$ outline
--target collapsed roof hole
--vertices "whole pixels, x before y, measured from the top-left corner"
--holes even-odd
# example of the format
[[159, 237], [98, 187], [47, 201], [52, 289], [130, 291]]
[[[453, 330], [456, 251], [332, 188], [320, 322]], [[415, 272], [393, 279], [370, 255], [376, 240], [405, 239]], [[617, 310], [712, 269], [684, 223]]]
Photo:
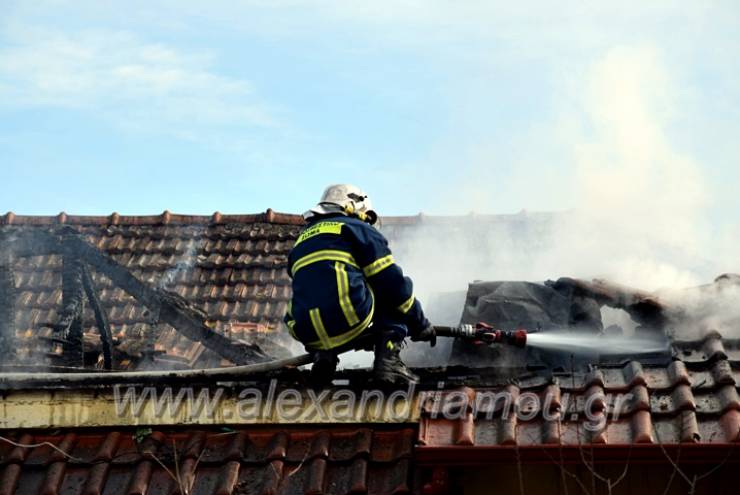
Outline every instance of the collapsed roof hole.
[[622, 309], [614, 308], [606, 306], [601, 306], [601, 317], [605, 333], [615, 333], [627, 336], [633, 336], [638, 325], [638, 323], [633, 320], [628, 312]]

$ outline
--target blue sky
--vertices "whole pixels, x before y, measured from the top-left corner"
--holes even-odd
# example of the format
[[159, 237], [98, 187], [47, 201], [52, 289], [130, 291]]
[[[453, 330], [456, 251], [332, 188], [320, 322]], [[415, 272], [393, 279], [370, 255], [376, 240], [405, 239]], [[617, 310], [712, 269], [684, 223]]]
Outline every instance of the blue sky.
[[315, 201], [327, 183], [354, 182], [370, 192], [382, 214], [498, 213], [602, 207], [608, 212], [650, 212], [667, 224], [677, 215], [693, 215], [717, 229], [737, 225], [740, 139], [740, 5], [736, 2], [456, 2], [246, 1], [20, 2], [4, 0], [0, 15], [0, 210], [26, 214], [54, 214], [63, 210], [73, 214], [153, 214], [167, 209], [181, 213], [281, 211], [301, 212]]

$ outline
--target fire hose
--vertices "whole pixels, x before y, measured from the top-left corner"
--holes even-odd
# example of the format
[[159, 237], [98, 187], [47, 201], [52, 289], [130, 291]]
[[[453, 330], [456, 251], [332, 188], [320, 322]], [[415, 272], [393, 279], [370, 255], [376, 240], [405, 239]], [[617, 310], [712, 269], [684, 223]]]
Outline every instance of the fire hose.
[[[186, 370], [158, 371], [141, 371], [46, 373], [20, 372], [0, 372], [0, 389], [62, 385], [107, 385], [131, 383], [144, 383], [153, 380], [188, 380], [207, 379], [211, 381], [233, 381], [242, 377], [289, 368], [294, 368], [313, 363], [315, 357], [311, 352], [301, 355], [254, 364], [217, 368]], [[474, 325], [465, 324], [454, 327], [444, 326], [434, 326], [437, 336], [459, 339], [482, 345], [501, 344], [522, 347], [526, 345], [527, 331], [523, 329], [508, 331], [496, 329], [485, 323], [478, 323]], [[368, 348], [368, 340], [359, 338], [357, 344], [339, 352]]]

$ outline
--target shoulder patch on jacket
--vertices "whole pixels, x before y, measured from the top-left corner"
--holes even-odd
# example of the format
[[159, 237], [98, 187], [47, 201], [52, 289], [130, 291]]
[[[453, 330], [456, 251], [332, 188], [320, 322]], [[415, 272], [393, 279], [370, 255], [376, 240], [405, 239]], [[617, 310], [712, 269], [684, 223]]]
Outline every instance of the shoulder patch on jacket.
[[343, 223], [341, 222], [321, 221], [305, 229], [299, 236], [295, 243], [297, 245], [302, 242], [317, 235], [324, 234], [332, 234], [337, 235], [341, 234]]

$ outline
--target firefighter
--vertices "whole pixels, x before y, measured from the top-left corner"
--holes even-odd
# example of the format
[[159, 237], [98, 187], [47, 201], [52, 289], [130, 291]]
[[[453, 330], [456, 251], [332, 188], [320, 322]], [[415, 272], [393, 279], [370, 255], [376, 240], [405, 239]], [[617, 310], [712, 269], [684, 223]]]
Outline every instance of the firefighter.
[[402, 385], [418, 382], [418, 377], [407, 368], [400, 357], [400, 348], [407, 335], [414, 341], [428, 341], [433, 346], [436, 340], [434, 329], [424, 314], [421, 304], [414, 296], [412, 282], [395, 262], [384, 236], [374, 227], [377, 217], [368, 195], [353, 185], [341, 184], [327, 187], [319, 203], [304, 214], [307, 224], [300, 234], [289, 256], [288, 270], [292, 281], [293, 294], [285, 320], [291, 335], [302, 343], [315, 359], [311, 375], [315, 386], [329, 383], [338, 363], [338, 353], [360, 347], [374, 348], [375, 356], [373, 370], [376, 380], [383, 384]]

